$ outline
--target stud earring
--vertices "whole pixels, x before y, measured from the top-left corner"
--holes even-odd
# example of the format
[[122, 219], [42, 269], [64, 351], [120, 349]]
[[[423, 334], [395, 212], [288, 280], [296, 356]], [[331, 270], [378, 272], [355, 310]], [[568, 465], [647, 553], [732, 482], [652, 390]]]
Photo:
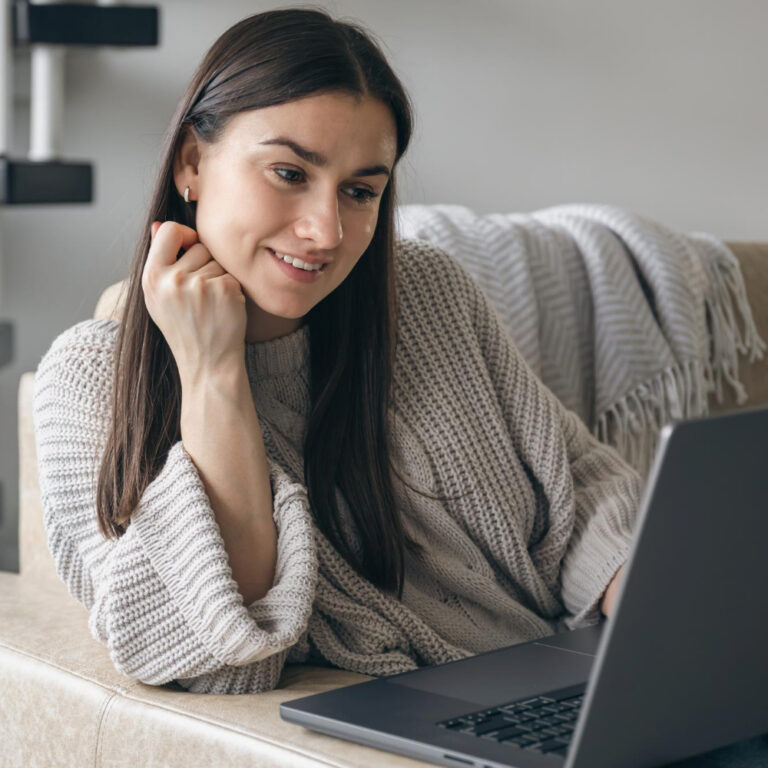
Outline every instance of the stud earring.
[[189, 196], [190, 188], [189, 186], [186, 186], [184, 191], [184, 195], [183, 196], [186, 203], [190, 202]]

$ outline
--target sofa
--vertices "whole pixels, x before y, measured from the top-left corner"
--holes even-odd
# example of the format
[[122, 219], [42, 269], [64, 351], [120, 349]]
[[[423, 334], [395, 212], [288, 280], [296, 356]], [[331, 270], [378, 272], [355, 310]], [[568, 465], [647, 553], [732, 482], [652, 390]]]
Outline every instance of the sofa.
[[[306, 665], [287, 665], [277, 688], [267, 693], [235, 696], [193, 694], [173, 685], [153, 687], [121, 675], [113, 667], [108, 650], [89, 635], [86, 610], [71, 597], [56, 575], [43, 530], [32, 421], [33, 372], [23, 374], [19, 384], [18, 423], [20, 457], [20, 574], [0, 572], [0, 764], [5, 768], [54, 768], [58, 766], [128, 767], [159, 766], [193, 768], [197, 766], [281, 766], [285, 767], [320, 766], [414, 767], [428, 764], [319, 734], [281, 720], [278, 709], [280, 702], [371, 679], [357, 673]], [[756, 323], [762, 337], [768, 341], [768, 243], [729, 243], [741, 266]], [[728, 387], [724, 402], [709, 401], [712, 413], [768, 404], [768, 354], [760, 362], [741, 359], [739, 374], [750, 399], [739, 406]], [[105, 290], [96, 308], [95, 317], [119, 317], [119, 283]]]

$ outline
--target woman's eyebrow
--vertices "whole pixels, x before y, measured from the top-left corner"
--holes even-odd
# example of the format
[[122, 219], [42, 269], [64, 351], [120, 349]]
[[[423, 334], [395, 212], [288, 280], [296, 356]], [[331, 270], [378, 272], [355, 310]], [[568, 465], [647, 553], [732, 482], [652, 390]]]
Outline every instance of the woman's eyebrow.
[[[295, 154], [305, 161], [313, 165], [320, 167], [327, 165], [328, 161], [325, 156], [302, 146], [296, 142], [286, 137], [279, 136], [275, 138], [259, 142], [263, 145], [280, 145], [285, 146], [292, 150]], [[361, 168], [353, 172], [351, 175], [357, 177], [378, 175], [382, 174], [388, 177], [390, 176], [390, 172], [386, 165], [381, 164], [368, 167]]]

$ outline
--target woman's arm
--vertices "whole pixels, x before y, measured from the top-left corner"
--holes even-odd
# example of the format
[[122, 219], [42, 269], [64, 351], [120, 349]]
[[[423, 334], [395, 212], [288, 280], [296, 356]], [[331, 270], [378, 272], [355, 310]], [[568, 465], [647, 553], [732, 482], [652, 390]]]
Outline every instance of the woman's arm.
[[547, 390], [556, 411], [560, 414], [573, 485], [574, 525], [561, 568], [561, 585], [563, 599], [571, 616], [565, 623], [572, 629], [597, 620], [603, 605], [611, 611], [621, 572], [629, 554], [642, 487], [639, 475], [612, 447], [599, 442], [575, 413], [567, 409]]
[[[566, 408], [532, 370], [520, 353], [486, 295], [466, 270], [452, 257], [435, 248], [434, 263], [446, 277], [462, 306], [459, 311], [468, 318], [478, 343], [505, 422], [521, 458], [546, 486], [541, 492], [549, 495], [548, 503], [543, 505], [541, 513], [548, 516], [539, 529], [546, 533], [536, 545], [538, 550], [547, 552], [547, 562], [560, 570], [549, 567], [549, 587], [559, 598], [567, 611], [566, 626], [574, 628], [599, 619], [601, 605], [612, 581], [628, 556], [641, 489], [640, 476], [612, 447], [601, 443], [592, 435], [576, 413]], [[552, 562], [551, 554], [554, 550], [560, 553], [558, 561]], [[609, 611], [612, 604], [612, 591], [607, 603]]]
[[270, 509], [277, 532], [277, 555], [274, 582], [264, 597], [244, 606], [216, 517], [194, 463], [180, 440], [171, 447], [162, 470], [144, 491], [125, 533], [118, 539], [106, 539], [99, 530], [95, 502], [98, 471], [111, 418], [112, 367], [117, 323], [91, 320], [80, 323], [59, 336], [39, 364], [35, 378], [34, 419], [41, 494], [48, 541], [60, 579], [89, 612], [89, 627], [93, 636], [109, 647], [112, 661], [121, 673], [155, 686], [175, 679], [196, 692], [233, 693], [264, 691], [276, 686], [287, 652], [304, 636], [312, 609], [317, 575], [315, 544], [305, 487], [292, 481], [275, 462], [268, 460], [272, 504]]
[[151, 225], [151, 245], [142, 274], [142, 291], [147, 310], [165, 339], [178, 368], [182, 391], [181, 420], [182, 440], [201, 477], [214, 510], [236, 580], [247, 605], [263, 596], [272, 584], [276, 557], [276, 532], [271, 516], [272, 500], [265, 449], [245, 367], [244, 350], [247, 316], [242, 285], [213, 258], [194, 229], [174, 222], [155, 222]]
[[273, 501], [268, 466], [260, 424], [255, 409], [244, 364], [238, 367], [223, 368], [210, 375], [182, 384], [181, 426], [182, 441], [203, 482], [218, 523], [235, 580], [246, 605], [263, 597], [272, 585], [277, 555], [277, 536], [272, 514]]

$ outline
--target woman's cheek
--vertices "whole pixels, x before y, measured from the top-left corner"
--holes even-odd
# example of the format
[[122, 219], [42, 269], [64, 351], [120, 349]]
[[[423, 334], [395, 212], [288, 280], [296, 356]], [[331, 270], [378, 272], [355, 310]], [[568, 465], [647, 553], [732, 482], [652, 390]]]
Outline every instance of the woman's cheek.
[[378, 207], [375, 211], [371, 212], [361, 224], [360, 237], [363, 252], [366, 249], [372, 240], [376, 228], [378, 217]]

